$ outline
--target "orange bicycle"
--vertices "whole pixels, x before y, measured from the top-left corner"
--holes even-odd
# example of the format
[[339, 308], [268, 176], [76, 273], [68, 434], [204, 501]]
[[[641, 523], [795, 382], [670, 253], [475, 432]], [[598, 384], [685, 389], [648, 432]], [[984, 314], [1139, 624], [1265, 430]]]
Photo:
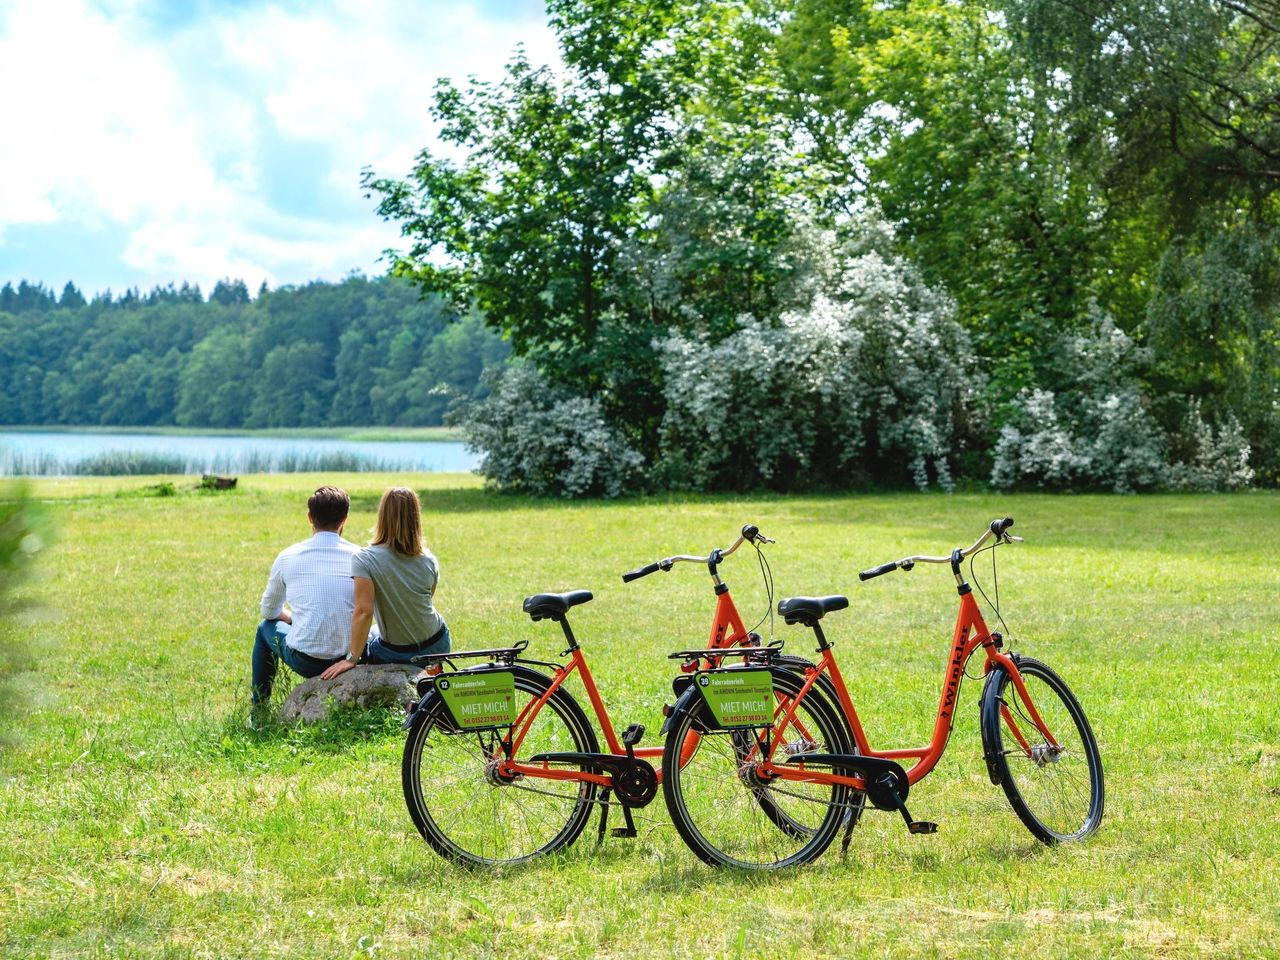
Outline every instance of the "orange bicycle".
[[[924, 563], [950, 564], [961, 599], [931, 740], [925, 747], [877, 750], [870, 746], [820, 621], [826, 614], [849, 606], [845, 596], [788, 598], [777, 609], [787, 623], [809, 626], [817, 636], [819, 659], [800, 676], [773, 663], [770, 647], [741, 652], [743, 664], [724, 667], [728, 653], [709, 660], [703, 651], [678, 651], [687, 666], [706, 663], [678, 699], [667, 727], [663, 791], [675, 827], [694, 852], [707, 863], [752, 868], [774, 868], [809, 862], [822, 854], [845, 824], [845, 847], [863, 802], [901, 814], [912, 834], [933, 834], [937, 824], [915, 820], [905, 806], [910, 787], [933, 771], [948, 744], [966, 664], [979, 648], [985, 653], [981, 724], [985, 760], [992, 783], [1002, 786], [1013, 809], [1035, 837], [1048, 844], [1082, 839], [1099, 827], [1104, 807], [1103, 769], [1096, 741], [1081, 705], [1062, 679], [1040, 660], [1003, 652], [1003, 635], [989, 630], [960, 566], [964, 558], [1022, 539], [1007, 534], [1013, 519], [995, 520], [973, 545], [944, 556], [913, 556], [860, 573], [862, 581]], [[762, 817], [759, 796], [791, 797], [791, 814], [806, 830], [780, 831], [772, 818]], [[691, 735], [698, 735], [697, 752], [687, 755]], [[909, 770], [900, 761], [915, 760]]]
[[[614, 836], [636, 836], [631, 810], [645, 807], [657, 794], [662, 776], [649, 761], [663, 755], [663, 747], [638, 747], [645, 727], [632, 723], [619, 738], [568, 618], [569, 609], [592, 600], [590, 591], [562, 592], [527, 597], [522, 608], [533, 619], [558, 622], [567, 641], [565, 664], [527, 658], [525, 642], [506, 648], [456, 652], [419, 658], [431, 675], [418, 679], [419, 700], [410, 706], [402, 765], [402, 784], [409, 813], [422, 836], [442, 856], [473, 867], [516, 864], [570, 846], [585, 829], [594, 803], [601, 807], [598, 837], [604, 839], [611, 803], [620, 804], [626, 826], [614, 829]], [[759, 643], [759, 637], [747, 629], [717, 568], [744, 543], [757, 549], [772, 606], [772, 582], [760, 547], [773, 542], [748, 523], [731, 547], [702, 556], [682, 555], [667, 558], [622, 575], [628, 582], [686, 561], [707, 565], [718, 598], [708, 644], [714, 650]], [[577, 673], [607, 748], [603, 751], [586, 713], [564, 684]], [[442, 669], [468, 657], [489, 661], [464, 670]], [[764, 813], [788, 830], [786, 812], [767, 806]], [[779, 661], [794, 670], [809, 665], [795, 658]]]

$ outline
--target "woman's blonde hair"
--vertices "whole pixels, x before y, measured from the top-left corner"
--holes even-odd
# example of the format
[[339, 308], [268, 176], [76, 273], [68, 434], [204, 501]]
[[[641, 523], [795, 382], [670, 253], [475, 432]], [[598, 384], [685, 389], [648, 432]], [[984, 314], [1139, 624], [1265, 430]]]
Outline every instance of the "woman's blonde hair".
[[372, 545], [385, 544], [398, 553], [410, 556], [422, 555], [424, 551], [419, 498], [413, 490], [403, 487], [395, 487], [386, 491], [381, 498]]

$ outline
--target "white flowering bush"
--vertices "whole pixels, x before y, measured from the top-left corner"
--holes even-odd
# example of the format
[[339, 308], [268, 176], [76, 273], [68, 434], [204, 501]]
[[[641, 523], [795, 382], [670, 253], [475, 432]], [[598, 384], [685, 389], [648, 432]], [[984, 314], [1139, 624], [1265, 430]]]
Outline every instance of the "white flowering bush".
[[532, 366], [516, 362], [490, 379], [490, 395], [464, 408], [453, 420], [462, 427], [468, 446], [482, 454], [479, 472], [498, 488], [541, 496], [616, 498], [637, 481], [643, 460], [606, 421], [599, 400], [571, 395], [551, 388]]
[[1072, 389], [1058, 393], [1041, 389], [1025, 390], [1018, 397], [1012, 419], [1002, 427], [994, 452], [991, 483], [998, 487], [1032, 486], [1049, 489], [1102, 488], [1122, 493], [1158, 487], [1168, 479], [1166, 440], [1137, 385], [1134, 369], [1144, 358], [1142, 351], [1107, 315], [1096, 316], [1091, 332], [1065, 338], [1054, 351], [1062, 368], [1061, 381], [1073, 384]]
[[1142, 396], [1134, 390], [1107, 394], [1099, 398], [1085, 398], [1078, 406], [1078, 416], [1067, 415], [1053, 391], [1038, 390], [1024, 391], [1018, 398], [1016, 420], [1003, 426], [995, 448], [991, 483], [997, 487], [1034, 486], [1047, 489], [1104, 488], [1120, 493], [1158, 487], [1167, 476], [1163, 434], [1145, 407]]
[[[750, 487], [847, 486], [853, 476], [894, 484], [910, 477], [922, 490], [934, 483], [948, 490], [952, 485], [952, 458], [980, 383], [967, 335], [955, 321], [949, 300], [923, 283], [906, 262], [886, 252], [888, 232], [881, 221], [870, 219], [854, 243], [840, 250], [806, 308], [784, 311], [776, 323], [744, 316], [735, 332], [718, 342], [692, 335], [672, 334], [655, 344], [662, 360], [667, 406], [661, 437], [662, 466], [675, 483], [702, 489]], [[816, 241], [835, 247], [834, 238], [827, 234]]]
[[1190, 403], [1183, 430], [1183, 439], [1190, 448], [1186, 461], [1178, 461], [1170, 469], [1170, 486], [1176, 489], [1202, 491], [1231, 491], [1249, 487], [1254, 477], [1254, 471], [1249, 465], [1251, 447], [1237, 418], [1229, 413], [1215, 430], [1202, 418], [1200, 400], [1196, 399]]
[[705, 489], [766, 486], [789, 487], [807, 480], [833, 480], [859, 456], [864, 440], [861, 430], [863, 411], [859, 385], [847, 376], [862, 340], [859, 332], [840, 322], [838, 308], [821, 299], [809, 313], [785, 315], [778, 326], [745, 318], [737, 332], [716, 344], [675, 334], [656, 344], [663, 367], [667, 408], [662, 426], [661, 445], [665, 477], [674, 485]]

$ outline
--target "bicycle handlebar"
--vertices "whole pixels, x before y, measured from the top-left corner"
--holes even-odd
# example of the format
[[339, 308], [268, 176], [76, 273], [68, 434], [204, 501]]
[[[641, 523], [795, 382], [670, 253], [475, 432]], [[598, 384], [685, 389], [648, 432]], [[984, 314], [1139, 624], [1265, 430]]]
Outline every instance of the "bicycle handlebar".
[[622, 575], [622, 579], [624, 583], [630, 582], [658, 571], [661, 567], [658, 562], [653, 562], [643, 567], [627, 572]]
[[745, 524], [740, 535], [729, 548], [714, 550], [706, 556], [684, 555], [671, 556], [622, 574], [623, 583], [628, 583], [658, 571], [668, 572], [674, 564], [680, 562], [711, 563], [714, 559], [716, 563], [731, 555], [745, 542], [764, 544], [777, 542], [761, 534], [755, 524]]
[[859, 573], [859, 579], [863, 581], [894, 571], [898, 568], [898, 562], [891, 562], [879, 566]]
[[[1010, 535], [1006, 532], [1015, 523], [1012, 517], [994, 519], [986, 531], [967, 549], [957, 551], [961, 560], [979, 550], [990, 538], [995, 537], [1000, 543], [1023, 542], [1023, 538]], [[864, 581], [899, 569], [910, 571], [916, 563], [952, 563], [953, 556], [936, 556], [916, 555], [897, 561], [884, 564], [859, 573], [859, 580]]]

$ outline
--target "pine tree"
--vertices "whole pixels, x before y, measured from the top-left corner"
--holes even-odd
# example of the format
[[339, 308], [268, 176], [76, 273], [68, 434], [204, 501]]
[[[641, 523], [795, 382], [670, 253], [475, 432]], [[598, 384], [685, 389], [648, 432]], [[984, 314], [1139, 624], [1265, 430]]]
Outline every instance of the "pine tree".
[[59, 306], [66, 309], [77, 309], [86, 306], [86, 300], [82, 294], [71, 281], [68, 281], [64, 287], [59, 302]]

